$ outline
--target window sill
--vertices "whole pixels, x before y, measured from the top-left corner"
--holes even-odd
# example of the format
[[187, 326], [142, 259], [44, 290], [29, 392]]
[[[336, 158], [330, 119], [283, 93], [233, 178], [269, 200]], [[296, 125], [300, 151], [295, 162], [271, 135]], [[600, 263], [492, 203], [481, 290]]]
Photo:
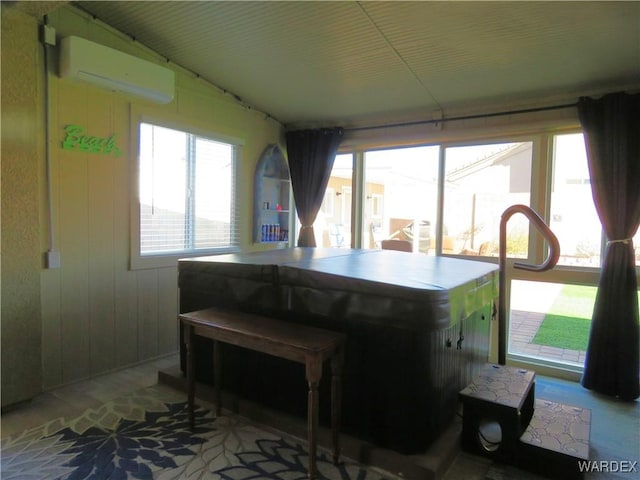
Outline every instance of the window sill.
[[535, 370], [537, 374], [579, 382], [583, 373], [584, 367], [577, 365], [559, 362], [539, 357], [532, 357], [523, 355], [511, 354], [507, 354], [507, 364], [510, 366]]
[[235, 246], [213, 249], [206, 249], [190, 252], [171, 253], [163, 255], [159, 254], [155, 255], [132, 255], [130, 263], [130, 270], [138, 270], [162, 268], [177, 267], [179, 259], [209, 256], [236, 253], [241, 251], [240, 247]]

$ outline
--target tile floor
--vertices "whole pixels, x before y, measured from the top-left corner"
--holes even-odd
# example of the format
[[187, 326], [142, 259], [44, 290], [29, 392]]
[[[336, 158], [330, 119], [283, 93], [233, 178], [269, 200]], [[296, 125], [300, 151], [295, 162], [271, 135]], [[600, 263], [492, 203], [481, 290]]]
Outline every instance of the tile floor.
[[[158, 371], [177, 368], [178, 356], [172, 355], [123, 370], [80, 382], [43, 393], [32, 401], [3, 413], [1, 418], [0, 431], [2, 438], [59, 417], [75, 417], [88, 408], [96, 406], [129, 392], [158, 383]], [[591, 437], [591, 452], [594, 460], [615, 461], [640, 461], [640, 402], [621, 402], [585, 390], [578, 383], [538, 376], [536, 384], [536, 397], [558, 402], [590, 408], [593, 414]], [[489, 478], [505, 478], [502, 471], [492, 476], [492, 462], [488, 459], [456, 451], [454, 459], [447, 469], [438, 475], [445, 480], [483, 480]], [[588, 480], [628, 480], [640, 478], [638, 471], [629, 473], [603, 472], [584, 476]], [[417, 464], [428, 462], [427, 456], [416, 455], [409, 458]], [[517, 472], [510, 478], [536, 478]]]
[[130, 392], [158, 383], [158, 371], [172, 366], [178, 363], [178, 355], [175, 354], [122, 370], [75, 383], [42, 393], [30, 402], [15, 407], [6, 412], [2, 412], [0, 424], [0, 436], [5, 437], [59, 417], [74, 418], [89, 408], [96, 407]]

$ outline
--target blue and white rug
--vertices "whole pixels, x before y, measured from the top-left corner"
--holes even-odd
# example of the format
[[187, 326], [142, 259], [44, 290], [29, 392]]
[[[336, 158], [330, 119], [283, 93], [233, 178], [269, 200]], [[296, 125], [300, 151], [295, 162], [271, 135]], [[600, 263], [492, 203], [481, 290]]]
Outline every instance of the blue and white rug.
[[[223, 480], [274, 479], [291, 480], [307, 478], [307, 449], [304, 441], [264, 427], [258, 427], [242, 417], [228, 413], [217, 419], [208, 409], [198, 408], [195, 413], [195, 428], [190, 430], [184, 394], [159, 386], [144, 389], [86, 412], [73, 420], [58, 419], [1, 440], [1, 479], [6, 480], [113, 480], [138, 479], [171, 480], [178, 479], [198, 480], [219, 479]], [[318, 478], [330, 480], [378, 480], [399, 478], [385, 472], [344, 459], [339, 466], [334, 465], [329, 452], [319, 447], [317, 462]]]

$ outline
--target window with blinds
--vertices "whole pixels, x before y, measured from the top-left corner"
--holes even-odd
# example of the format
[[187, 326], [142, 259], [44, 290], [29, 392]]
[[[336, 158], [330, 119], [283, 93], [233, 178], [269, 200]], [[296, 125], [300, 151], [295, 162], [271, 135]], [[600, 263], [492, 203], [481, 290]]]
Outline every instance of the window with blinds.
[[237, 146], [190, 133], [141, 122], [139, 134], [139, 188], [140, 256], [198, 253], [209, 250], [239, 246], [238, 223], [236, 219], [235, 176], [236, 168]]

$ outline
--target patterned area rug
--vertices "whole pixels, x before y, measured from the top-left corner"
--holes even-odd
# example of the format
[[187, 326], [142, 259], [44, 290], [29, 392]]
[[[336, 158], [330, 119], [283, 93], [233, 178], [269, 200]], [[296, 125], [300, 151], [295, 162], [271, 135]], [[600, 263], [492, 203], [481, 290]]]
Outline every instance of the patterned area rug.
[[[307, 454], [305, 441], [264, 427], [259, 427], [232, 413], [216, 418], [209, 409], [198, 408], [195, 413], [195, 427], [192, 432], [189, 426], [184, 394], [155, 385], [86, 412], [73, 420], [58, 419], [1, 440], [1, 479], [6, 480], [96, 480], [153, 479], [162, 480], [185, 479], [221, 479], [226, 480], [255, 479], [276, 479], [291, 480], [307, 478]], [[334, 466], [329, 452], [319, 447], [317, 460], [318, 478], [330, 480], [371, 480], [394, 479], [398, 478], [377, 469], [363, 466], [343, 458], [341, 465]]]

